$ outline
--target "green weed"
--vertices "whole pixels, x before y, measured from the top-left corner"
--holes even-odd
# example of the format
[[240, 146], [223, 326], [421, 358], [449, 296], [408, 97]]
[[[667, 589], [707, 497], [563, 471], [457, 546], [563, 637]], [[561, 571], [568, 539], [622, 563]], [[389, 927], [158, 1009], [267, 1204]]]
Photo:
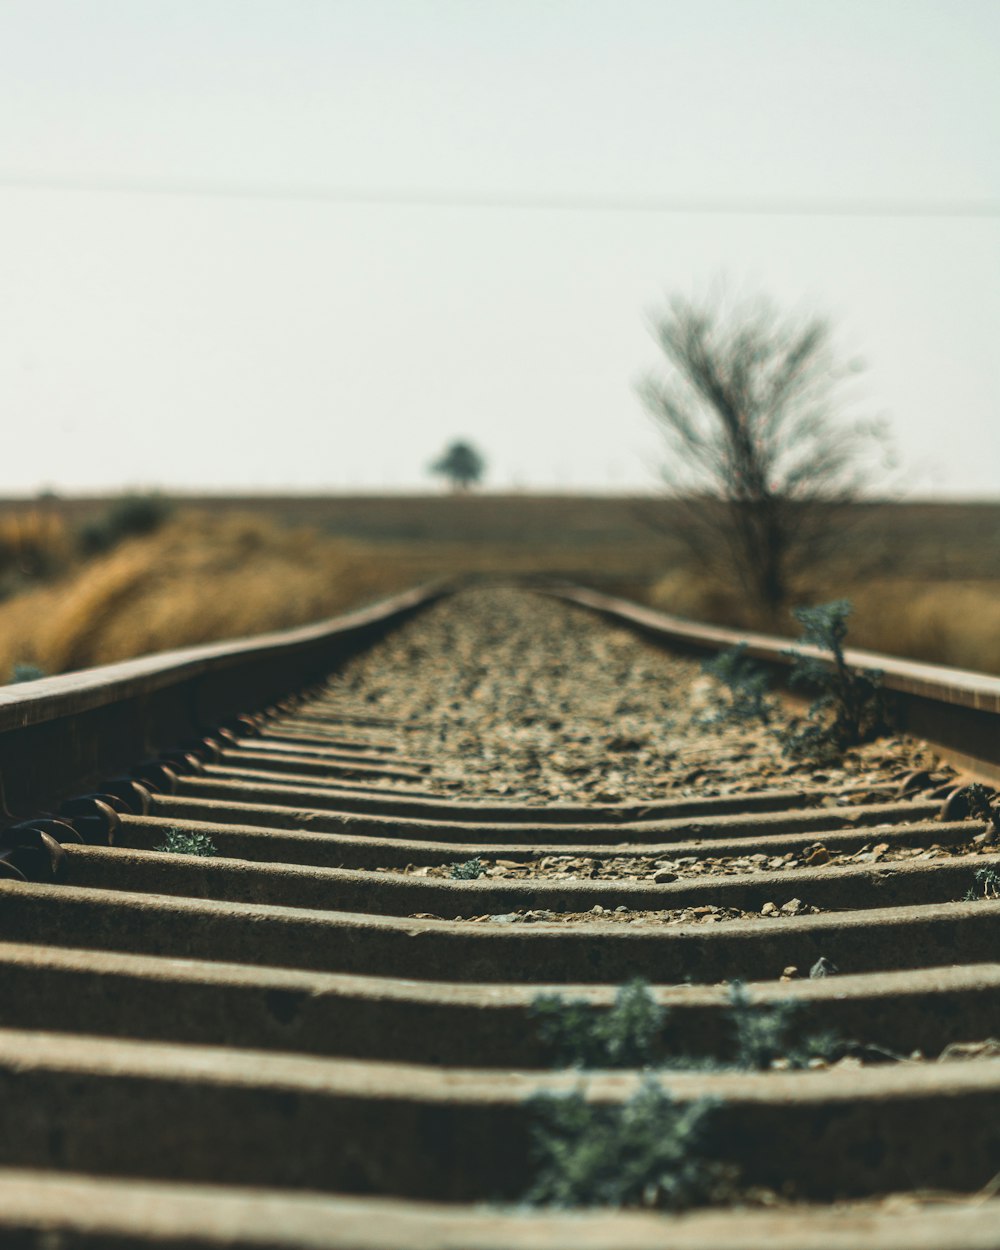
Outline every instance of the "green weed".
[[204, 834], [195, 832], [191, 833], [177, 829], [171, 829], [166, 832], [164, 842], [154, 848], [156, 851], [177, 854], [182, 854], [209, 857], [217, 855], [218, 851], [211, 838]]
[[734, 1066], [743, 1070], [765, 1071], [779, 1059], [786, 1068], [807, 1068], [811, 1059], [822, 1059], [828, 1061], [839, 1056], [843, 1049], [841, 1041], [832, 1034], [808, 1036], [796, 1041], [790, 1040], [789, 1033], [800, 1006], [789, 1001], [763, 1004], [753, 1003], [743, 983], [735, 982], [730, 987], [730, 1016], [733, 1028], [734, 1046]]
[[1000, 898], [1000, 873], [988, 866], [975, 871], [975, 884], [971, 886], [964, 897], [964, 901], [972, 901], [982, 898]]
[[757, 721], [768, 725], [773, 713], [774, 704], [768, 693], [769, 681], [766, 671], [746, 655], [747, 644], [742, 642], [703, 662], [702, 671], [718, 683], [713, 692], [713, 706], [700, 722], [709, 727], [722, 728], [730, 724], [742, 724]]
[[829, 653], [832, 663], [795, 653], [790, 679], [793, 685], [803, 685], [818, 690], [818, 696], [808, 710], [804, 723], [790, 727], [778, 735], [790, 757], [830, 763], [838, 760], [849, 747], [871, 740], [888, 729], [888, 716], [879, 673], [873, 670], [853, 669], [844, 658], [844, 646], [852, 604], [847, 600], [841, 599], [811, 608], [794, 609], [793, 614], [803, 627], [803, 641]]
[[534, 1181], [527, 1196], [529, 1202], [565, 1208], [582, 1206], [653, 1207], [675, 1210], [711, 1201], [731, 1177], [731, 1170], [706, 1156], [705, 1149], [711, 1106], [707, 1099], [694, 1103], [677, 1103], [653, 1075], [647, 1075], [636, 1093], [623, 1104], [610, 1106], [589, 1104], [581, 1088], [568, 1095], [538, 1095], [533, 1101], [536, 1116], [532, 1153], [535, 1169]]
[[790, 1038], [796, 1008], [792, 1003], [760, 1004], [752, 1002], [744, 985], [735, 982], [730, 989], [731, 1053], [724, 1059], [668, 1051], [664, 1043], [668, 1011], [656, 1002], [648, 986], [639, 979], [621, 988], [611, 1009], [603, 1014], [584, 1002], [546, 994], [532, 1004], [542, 1042], [557, 1066], [587, 1070], [617, 1068], [644, 1069], [646, 1074], [637, 1093], [622, 1105], [607, 1106], [588, 1102], [583, 1084], [568, 1096], [541, 1095], [534, 1100], [533, 1153], [537, 1173], [527, 1198], [532, 1202], [564, 1207], [589, 1205], [648, 1206], [676, 1209], [733, 1196], [738, 1178], [736, 1169], [719, 1161], [709, 1152], [712, 1102], [676, 1103], [654, 1074], [676, 1070], [766, 1070], [780, 1060], [783, 1067], [804, 1068], [815, 1058], [828, 1060], [859, 1051], [872, 1058], [897, 1058], [877, 1049], [842, 1043], [831, 1036]]
[[585, 1002], [563, 999], [559, 994], [538, 996], [532, 1006], [532, 1013], [537, 1020], [539, 1037], [556, 1066], [597, 1069], [650, 1067], [662, 1053], [661, 1039], [667, 1011], [655, 1001], [645, 982], [637, 980], [619, 988], [613, 1009], [600, 1013]]
[[20, 662], [14, 664], [11, 675], [11, 683], [19, 683], [38, 680], [47, 676], [42, 668], [35, 664], [31, 663]]
[[480, 857], [475, 857], [466, 861], [452, 865], [449, 874], [452, 879], [461, 880], [470, 880], [477, 879], [483, 875], [486, 869]]

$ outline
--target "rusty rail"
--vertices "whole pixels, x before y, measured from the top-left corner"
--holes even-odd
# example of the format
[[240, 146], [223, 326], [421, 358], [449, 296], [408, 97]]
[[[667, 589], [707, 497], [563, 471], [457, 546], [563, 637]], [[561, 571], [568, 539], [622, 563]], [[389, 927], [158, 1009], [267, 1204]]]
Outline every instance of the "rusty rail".
[[[651, 1250], [666, 1243], [695, 1250], [827, 1249], [864, 1244], [874, 1250], [1000, 1247], [1000, 1206], [992, 1176], [1000, 1165], [1000, 1057], [934, 1063], [952, 1042], [990, 1045], [1000, 1032], [1000, 895], [966, 895], [978, 871], [1000, 871], [996, 837], [951, 801], [969, 792], [920, 772], [854, 793], [819, 775], [748, 792], [677, 794], [617, 803], [545, 803], [451, 797], [434, 747], [407, 721], [368, 715], [321, 678], [449, 589], [436, 585], [309, 628], [155, 656], [0, 691], [0, 772], [7, 804], [0, 835], [0, 1244], [88, 1249], [96, 1245], [304, 1250]], [[793, 1186], [802, 1206], [658, 1216], [513, 1211], [531, 1179], [535, 1094], [572, 1092], [581, 1074], [553, 1069], [534, 1014], [538, 992], [557, 990], [601, 1013], [636, 975], [647, 979], [682, 1049], [710, 1063], [663, 1077], [679, 1103], [711, 1099], [727, 1157], [750, 1186]], [[907, 726], [986, 773], [1000, 762], [1000, 680], [853, 651], [851, 662], [881, 669]], [[796, 1003], [810, 1029], [887, 1046], [897, 1062], [821, 1072], [712, 1069], [732, 1051], [732, 980], [765, 1010]], [[780, 677], [788, 668], [788, 641], [695, 624], [578, 587], [546, 591], [641, 632], [659, 645], [700, 654], [742, 641]], [[480, 857], [517, 866], [555, 856], [605, 861], [637, 855], [674, 859], [678, 869], [639, 880], [420, 876]], [[761, 871], [685, 878], [681, 864], [722, 855], [766, 859]], [[637, 1072], [590, 1074], [591, 1099], [618, 1105], [637, 1087]], [[951, 1189], [953, 1205], [881, 1207], [879, 1193]], [[214, 854], [163, 854], [165, 837], [209, 840]], [[931, 846], [932, 857], [878, 861], [883, 851]], [[617, 910], [673, 921], [609, 923]], [[822, 965], [831, 976], [794, 975]]]
[[[849, 664], [881, 672], [884, 689], [891, 692], [897, 728], [929, 741], [954, 762], [978, 778], [1000, 781], [1000, 677], [905, 659], [858, 649], [848, 649], [845, 654]], [[692, 621], [582, 587], [550, 587], [545, 593], [591, 609], [606, 617], [638, 630], [658, 644], [695, 654], [707, 654], [745, 641], [748, 654], [768, 668], [779, 682], [786, 677], [797, 652], [823, 659], [823, 652], [790, 639]]]
[[435, 584], [406, 591], [359, 610], [308, 626], [223, 643], [188, 647], [0, 689], [0, 828], [82, 791], [144, 759], [195, 740], [234, 716], [266, 705], [322, 677], [351, 654], [370, 645], [387, 630], [445, 593], [443, 585]]

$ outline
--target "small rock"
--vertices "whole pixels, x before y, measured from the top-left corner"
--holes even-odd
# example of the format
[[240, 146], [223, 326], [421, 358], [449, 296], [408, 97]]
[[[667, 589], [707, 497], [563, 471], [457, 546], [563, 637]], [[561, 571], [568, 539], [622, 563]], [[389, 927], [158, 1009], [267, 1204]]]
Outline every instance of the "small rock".
[[598, 915], [603, 915], [605, 912], [605, 908], [598, 904], [593, 906], [591, 910], [593, 914]]
[[786, 967], [785, 967], [780, 978], [781, 981], [789, 981], [798, 978], [799, 974], [798, 966], [791, 965]]
[[854, 1056], [845, 1056], [829, 1066], [831, 1070], [857, 1069], [862, 1067], [862, 1061], [858, 1058]]
[[778, 915], [779, 913], [777, 906], [772, 902], [766, 902], [761, 909], [761, 915], [768, 916]]
[[940, 1056], [941, 1061], [965, 1060], [1000, 1057], [1000, 1040], [992, 1037], [979, 1042], [954, 1042], [945, 1047]]
[[804, 906], [801, 900], [797, 898], [793, 898], [781, 906], [780, 910], [782, 914], [790, 916], [796, 916], [802, 911]]
[[623, 736], [618, 736], [611, 739], [608, 743], [606, 749], [610, 752], [634, 752], [642, 749], [646, 744], [645, 739]]
[[664, 884], [678, 880], [678, 873], [667, 870], [659, 870], [654, 874], [653, 879], [654, 883], [659, 884]]
[[821, 955], [810, 969], [809, 975], [810, 979], [816, 979], [834, 975], [838, 972], [838, 968], [829, 960]]

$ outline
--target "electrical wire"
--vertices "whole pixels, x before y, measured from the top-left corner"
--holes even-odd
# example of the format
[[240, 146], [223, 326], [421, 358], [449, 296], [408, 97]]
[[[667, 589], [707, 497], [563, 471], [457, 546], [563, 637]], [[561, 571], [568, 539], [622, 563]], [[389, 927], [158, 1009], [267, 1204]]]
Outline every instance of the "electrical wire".
[[1000, 216], [1000, 199], [961, 199], [932, 202], [910, 199], [853, 199], [761, 197], [679, 197], [652, 195], [545, 194], [435, 190], [366, 189], [303, 185], [275, 186], [184, 181], [128, 180], [88, 180], [65, 178], [0, 176], [0, 190], [178, 197], [320, 203], [335, 205], [425, 209], [456, 209], [571, 212], [617, 212], [709, 216], [923, 219], [988, 219]]

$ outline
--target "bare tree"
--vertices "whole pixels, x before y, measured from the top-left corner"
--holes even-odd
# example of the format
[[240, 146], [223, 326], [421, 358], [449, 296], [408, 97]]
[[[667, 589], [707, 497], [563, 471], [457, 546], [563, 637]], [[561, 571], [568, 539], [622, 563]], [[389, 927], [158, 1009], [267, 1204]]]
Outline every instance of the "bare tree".
[[707, 568], [740, 587], [756, 609], [771, 621], [788, 602], [798, 576], [825, 559], [842, 536], [845, 507], [856, 500], [871, 477], [872, 456], [885, 442], [876, 422], [837, 417], [845, 405], [843, 384], [860, 366], [839, 362], [833, 349], [829, 324], [822, 318], [784, 315], [769, 299], [727, 308], [722, 300], [697, 302], [675, 297], [652, 321], [651, 329], [672, 370], [665, 378], [650, 376], [640, 386], [640, 395], [666, 439], [672, 456], [663, 474], [684, 515], [680, 534]]
[[479, 482], [485, 471], [485, 459], [475, 447], [465, 441], [453, 441], [430, 467], [430, 473], [447, 477], [455, 490], [462, 491]]

